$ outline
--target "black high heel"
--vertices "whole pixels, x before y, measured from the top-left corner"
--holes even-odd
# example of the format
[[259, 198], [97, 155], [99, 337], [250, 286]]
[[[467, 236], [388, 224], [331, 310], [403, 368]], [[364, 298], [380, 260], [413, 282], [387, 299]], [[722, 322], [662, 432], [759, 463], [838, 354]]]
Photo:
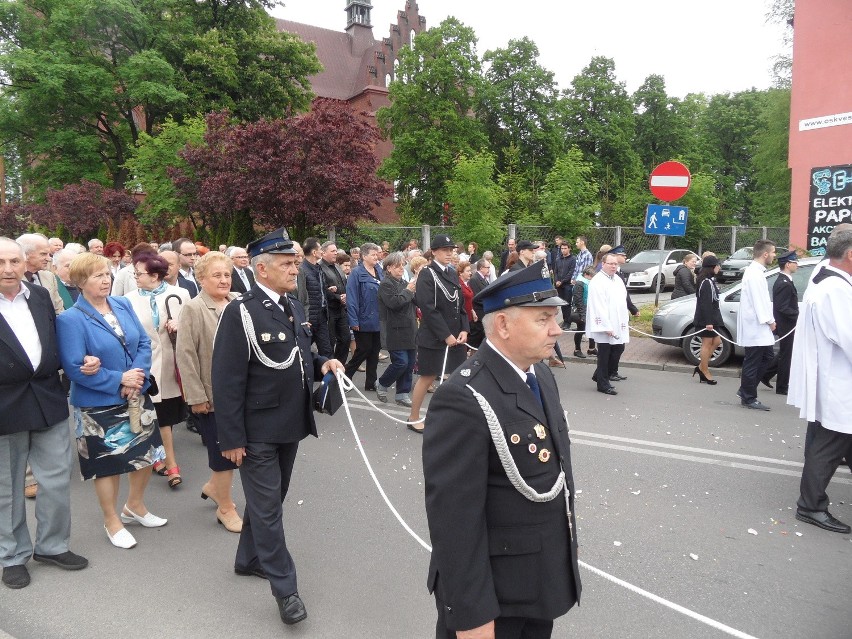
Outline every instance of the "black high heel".
[[700, 370], [698, 366], [696, 366], [693, 373], [692, 377], [694, 377], [696, 373], [698, 374], [700, 379], [700, 383], [706, 383], [709, 385], [717, 385], [717, 380], [709, 378]]

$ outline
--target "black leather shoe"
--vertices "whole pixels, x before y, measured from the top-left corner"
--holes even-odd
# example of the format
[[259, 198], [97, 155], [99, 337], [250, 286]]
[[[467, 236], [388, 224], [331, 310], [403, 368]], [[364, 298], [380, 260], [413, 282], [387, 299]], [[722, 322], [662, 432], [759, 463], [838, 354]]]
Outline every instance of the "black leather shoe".
[[749, 409], [755, 410], [770, 411], [770, 407], [763, 404], [758, 400], [753, 400], [752, 402], [748, 402], [742, 401], [741, 405]]
[[776, 390], [776, 394], [781, 395], [788, 395], [788, 390], [786, 389], [777, 388]]
[[573, 354], [574, 356], [575, 357], [583, 359], [587, 358], [587, 356], [580, 350], [575, 350]]
[[300, 622], [307, 618], [307, 613], [304, 605], [298, 594], [298, 593], [280, 598], [276, 597], [281, 618], [284, 623], [288, 625], [292, 625]]
[[618, 374], [612, 374], [608, 377], [610, 381], [623, 381], [627, 379], [627, 377], [626, 376], [622, 376]]
[[615, 395], [619, 394], [617, 392], [614, 388], [610, 387], [611, 388], [603, 389], [598, 389], [598, 392], [609, 395]]
[[266, 575], [262, 568], [258, 567], [246, 568], [242, 568], [235, 566], [234, 569], [235, 574], [242, 576], [255, 576], [262, 579], [267, 579]]
[[89, 564], [87, 559], [72, 552], [67, 551], [63, 553], [55, 555], [42, 555], [34, 553], [32, 557], [34, 561], [52, 564], [66, 570], [78, 570], [86, 568]]
[[2, 573], [2, 580], [3, 584], [12, 589], [20, 589], [30, 585], [30, 575], [25, 565], [15, 565], [13, 566], [4, 567]]
[[827, 511], [809, 511], [797, 508], [796, 515], [796, 519], [819, 527], [834, 532], [845, 534], [849, 534], [852, 529], [849, 525], [843, 523], [835, 518]]

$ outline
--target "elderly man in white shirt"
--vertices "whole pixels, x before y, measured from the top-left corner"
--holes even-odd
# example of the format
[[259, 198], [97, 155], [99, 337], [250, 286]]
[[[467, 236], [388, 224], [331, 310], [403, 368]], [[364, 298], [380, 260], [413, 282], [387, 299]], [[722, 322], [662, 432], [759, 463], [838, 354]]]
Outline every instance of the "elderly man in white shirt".
[[619, 263], [617, 255], [609, 253], [604, 256], [601, 269], [592, 279], [589, 285], [586, 315], [586, 336], [595, 341], [597, 348], [597, 369], [593, 377], [599, 392], [610, 395], [617, 395], [617, 391], [612, 387], [611, 381], [619, 381], [624, 378], [619, 376], [617, 372], [620, 356], [629, 340], [629, 315], [627, 305], [627, 291], [623, 281], [617, 274]]
[[829, 499], [825, 490], [844, 456], [849, 463], [852, 452], [852, 396], [849, 392], [849, 380], [852, 375], [852, 292], [852, 229], [831, 235], [827, 244], [828, 261], [805, 292], [804, 308], [798, 319], [793, 351], [788, 403], [800, 408], [800, 417], [809, 421], [805, 446], [805, 462], [802, 474], [796, 519], [834, 532], [850, 534], [850, 526], [834, 518], [828, 511]]
[[774, 331], [776, 327], [765, 272], [776, 256], [775, 245], [771, 240], [758, 240], [754, 245], [752, 262], [744, 271], [737, 325], [738, 342], [745, 347], [745, 355], [742, 366], [741, 385], [737, 393], [743, 406], [750, 409], [769, 411], [769, 407], [757, 400], [757, 386], [774, 356]]

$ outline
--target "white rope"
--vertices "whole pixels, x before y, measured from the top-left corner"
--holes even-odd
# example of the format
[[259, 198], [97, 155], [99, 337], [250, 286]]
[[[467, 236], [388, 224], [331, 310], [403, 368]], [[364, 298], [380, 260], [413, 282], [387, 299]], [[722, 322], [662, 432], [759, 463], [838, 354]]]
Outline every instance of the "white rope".
[[345, 375], [342, 371], [337, 371], [337, 377], [344, 408], [356, 443], [361, 454], [363, 460], [380, 494], [388, 507], [405, 530], [425, 549], [430, 552], [432, 551], [431, 546], [415, 533], [398, 512], [388, 498], [373, 470], [365, 452], [356, 428], [354, 424], [347, 399], [344, 379], [351, 387], [352, 383]]
[[[702, 623], [740, 639], [757, 639], [752, 636], [688, 609], [605, 572], [582, 561], [578, 561], [579, 566], [599, 576], [642, 596]], [[342, 371], [338, 371], [337, 376], [344, 408], [356, 443], [363, 460], [372, 479], [384, 501], [397, 520], [409, 535], [413, 538], [426, 550], [431, 553], [433, 548], [419, 536], [405, 521], [390, 501], [382, 487], [370, 463], [362, 444], [351, 414], [345, 390], [347, 385], [352, 386], [352, 382], [345, 375]], [[562, 476], [564, 482], [564, 472]]]
[[350, 390], [355, 390], [358, 395], [363, 399], [374, 409], [389, 419], [398, 423], [406, 425], [415, 425], [423, 422], [426, 418], [422, 418], [415, 421], [407, 421], [396, 418], [383, 410], [376, 404], [366, 397], [355, 385], [353, 381], [341, 372], [338, 377], [339, 381], [339, 385], [344, 398], [344, 403], [348, 406], [345, 393]]

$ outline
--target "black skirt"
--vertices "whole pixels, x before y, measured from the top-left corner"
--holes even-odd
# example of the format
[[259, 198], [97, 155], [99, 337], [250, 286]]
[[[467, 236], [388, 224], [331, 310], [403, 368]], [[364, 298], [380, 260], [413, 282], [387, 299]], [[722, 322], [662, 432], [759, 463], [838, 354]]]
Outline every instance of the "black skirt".
[[[445, 348], [437, 349], [427, 348], [421, 346], [417, 348], [417, 364], [418, 374], [422, 376], [441, 376], [444, 364]], [[460, 345], [449, 348], [447, 355], [446, 367], [443, 369], [443, 373], [449, 375], [465, 361], [467, 357], [467, 347], [464, 345]]]
[[165, 399], [153, 404], [154, 406], [159, 424], [162, 427], [168, 426], [170, 427], [185, 420], [187, 415], [187, 409], [182, 397], [177, 397]]

